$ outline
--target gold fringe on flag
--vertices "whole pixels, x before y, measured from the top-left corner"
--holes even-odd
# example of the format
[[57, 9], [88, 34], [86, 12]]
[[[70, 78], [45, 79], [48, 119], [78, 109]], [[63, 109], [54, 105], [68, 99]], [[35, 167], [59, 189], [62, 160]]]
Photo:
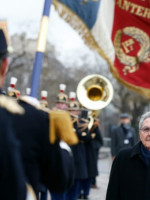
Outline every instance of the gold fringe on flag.
[[58, 13], [66, 22], [70, 24], [73, 29], [77, 31], [80, 36], [89, 47], [90, 48], [98, 52], [99, 55], [107, 61], [108, 65], [110, 68], [110, 70], [114, 77], [122, 84], [128, 88], [132, 90], [141, 95], [143, 95], [147, 98], [150, 98], [150, 90], [145, 88], [136, 86], [129, 83], [123, 80], [119, 75], [116, 68], [115, 67], [108, 57], [95, 40], [91, 32], [85, 23], [77, 16], [75, 12], [74, 12], [58, 0], [53, 0], [53, 4]]

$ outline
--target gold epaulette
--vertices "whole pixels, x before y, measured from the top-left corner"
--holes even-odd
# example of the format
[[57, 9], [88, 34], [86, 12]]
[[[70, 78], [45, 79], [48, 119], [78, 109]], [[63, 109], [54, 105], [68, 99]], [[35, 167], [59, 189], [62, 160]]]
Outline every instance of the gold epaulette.
[[11, 113], [16, 114], [22, 114], [24, 113], [24, 109], [19, 105], [15, 99], [13, 99], [10, 97], [4, 95], [0, 95], [0, 107], [4, 108], [5, 109]]
[[57, 139], [65, 141], [68, 145], [73, 145], [78, 143], [78, 139], [73, 129], [73, 124], [72, 126], [71, 118], [68, 112], [64, 111], [55, 111], [51, 110], [49, 113], [50, 123], [50, 128], [49, 135], [50, 143], [54, 144]]

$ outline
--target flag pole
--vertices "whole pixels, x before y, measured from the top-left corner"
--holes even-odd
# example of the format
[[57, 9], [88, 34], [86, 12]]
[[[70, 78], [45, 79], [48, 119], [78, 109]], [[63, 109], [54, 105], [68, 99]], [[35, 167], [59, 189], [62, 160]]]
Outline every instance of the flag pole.
[[39, 34], [37, 44], [37, 48], [34, 63], [32, 75], [31, 84], [31, 92], [30, 96], [37, 98], [38, 96], [38, 92], [39, 88], [40, 78], [42, 66], [44, 55], [45, 50], [46, 48], [46, 44], [48, 31], [49, 19], [50, 9], [52, 2], [52, 0], [45, 0], [44, 6], [43, 13], [41, 21]]

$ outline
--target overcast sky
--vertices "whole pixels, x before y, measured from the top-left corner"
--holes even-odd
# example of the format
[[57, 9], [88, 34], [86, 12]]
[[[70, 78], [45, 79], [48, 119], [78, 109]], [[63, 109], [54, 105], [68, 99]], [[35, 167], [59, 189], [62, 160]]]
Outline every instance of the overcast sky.
[[[83, 62], [82, 59], [84, 55], [88, 55], [87, 57], [91, 59], [91, 62], [95, 62], [94, 59], [94, 52], [91, 51], [84, 43], [77, 33], [63, 20], [59, 17], [53, 6], [51, 6], [50, 15], [50, 19], [48, 35], [48, 41], [54, 46], [57, 53], [61, 62], [63, 62], [67, 66], [71, 65], [70, 61], [71, 62], [74, 62], [74, 59], [77, 59], [77, 62]], [[44, 5], [44, 0], [4, 0], [1, 5], [0, 8], [0, 19], [6, 19], [8, 22], [8, 26], [9, 34], [12, 35], [16, 33], [20, 34], [21, 33], [25, 32], [28, 38], [37, 38], [38, 36], [39, 29]]]

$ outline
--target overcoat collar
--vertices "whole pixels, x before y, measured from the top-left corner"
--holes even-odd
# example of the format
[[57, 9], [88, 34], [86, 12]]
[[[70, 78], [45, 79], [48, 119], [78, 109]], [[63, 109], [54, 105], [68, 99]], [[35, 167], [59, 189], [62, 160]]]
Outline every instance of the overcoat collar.
[[133, 158], [135, 156], [141, 155], [141, 143], [142, 145], [141, 141], [137, 143], [133, 148], [131, 152], [131, 153], [130, 157]]

